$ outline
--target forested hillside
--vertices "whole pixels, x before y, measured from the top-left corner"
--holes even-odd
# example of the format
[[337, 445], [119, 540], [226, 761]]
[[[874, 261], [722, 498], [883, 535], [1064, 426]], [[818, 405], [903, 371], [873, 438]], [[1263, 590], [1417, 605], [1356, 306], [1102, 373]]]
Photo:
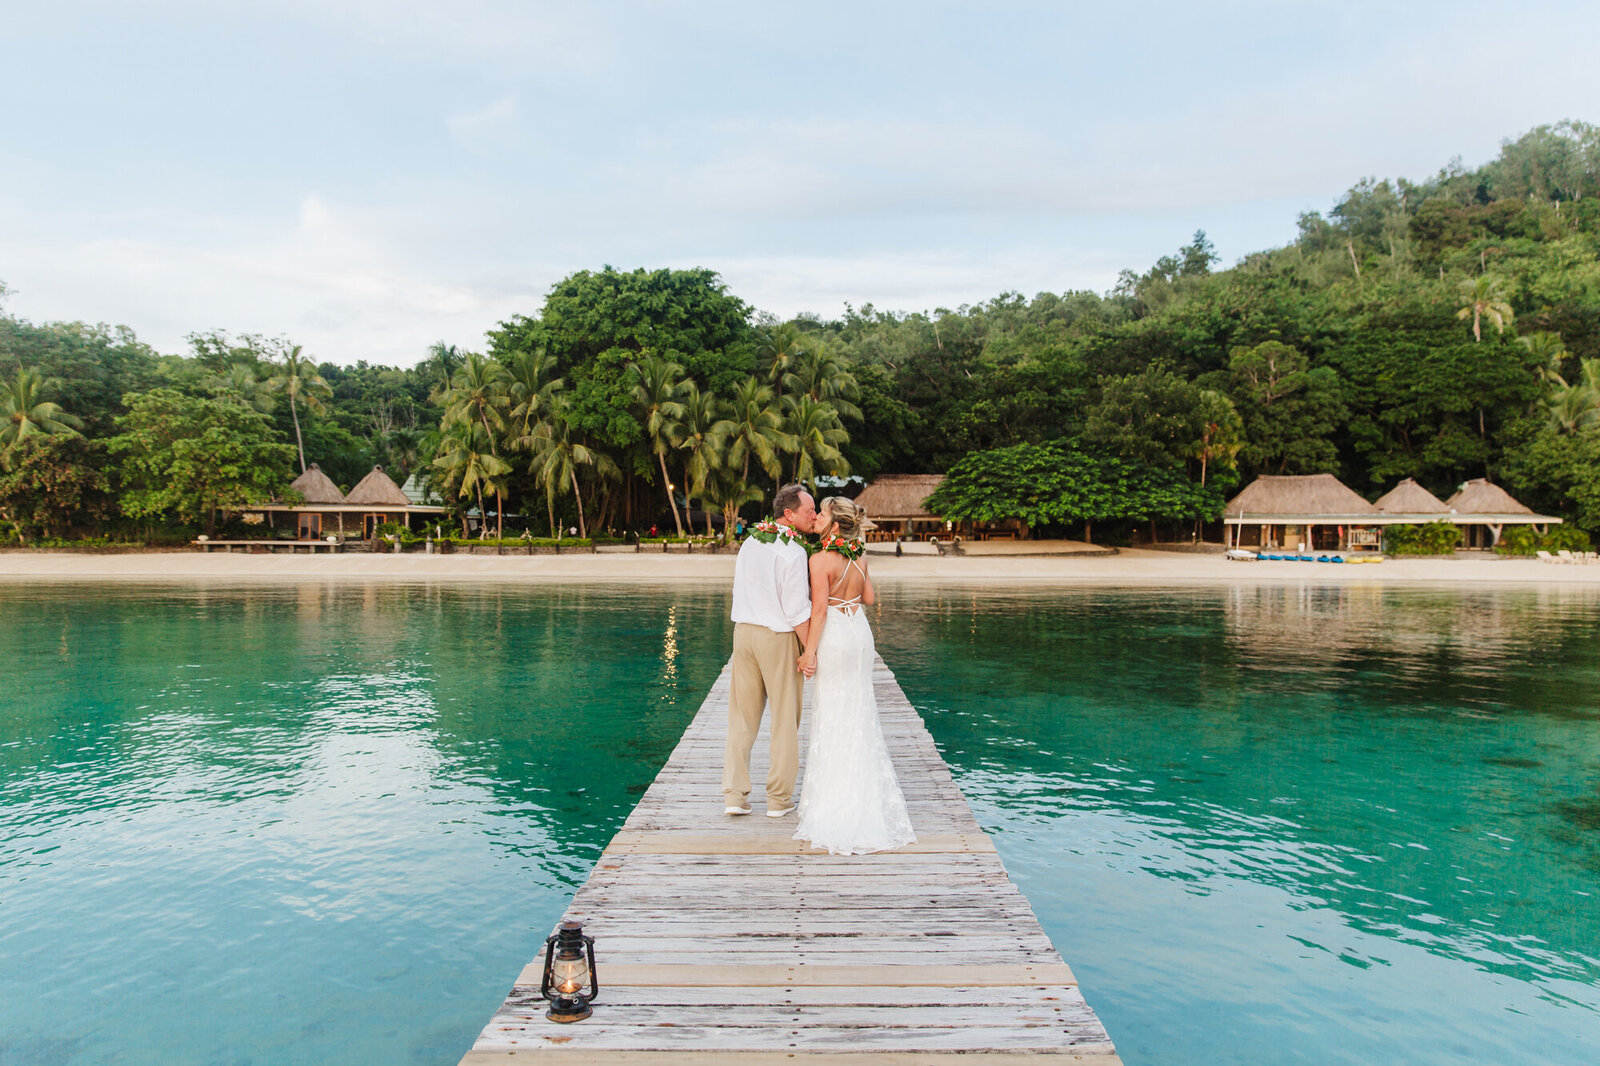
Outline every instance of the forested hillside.
[[1370, 498], [1409, 475], [1443, 496], [1464, 479], [1489, 475], [1532, 505], [1600, 532], [1600, 129], [1570, 121], [1525, 133], [1476, 170], [1453, 163], [1426, 180], [1361, 179], [1327, 212], [1301, 215], [1296, 240], [1222, 269], [1204, 232], [1142, 272], [1125, 271], [1111, 292], [1007, 293], [975, 305], [910, 315], [856, 307], [836, 321], [809, 316], [782, 323], [757, 315], [710, 270], [579, 271], [556, 285], [539, 308], [488, 329], [482, 354], [440, 342], [413, 367], [340, 366], [332, 352], [303, 353], [290, 340], [197, 333], [183, 356], [155, 353], [126, 330], [0, 318], [0, 530], [6, 537], [183, 535], [265, 493], [279, 491], [305, 462], [316, 462], [346, 489], [378, 462], [400, 480], [419, 472], [447, 499], [522, 524], [673, 528], [755, 504], [779, 480], [825, 474], [983, 470], [998, 486], [1010, 470], [1049, 468], [1065, 479], [1117, 475], [1125, 506], [1088, 514], [1063, 506], [1020, 517], [1048, 527], [1071, 518], [1178, 519], [1214, 511], [1224, 491], [1258, 473], [1334, 472]]
[[1327, 212], [1301, 215], [1298, 240], [1220, 271], [1204, 234], [1141, 274], [1125, 271], [1112, 293], [1007, 294], [968, 309], [904, 316], [863, 308], [820, 328], [855, 365], [865, 417], [848, 453], [864, 467], [939, 471], [971, 451], [1063, 437], [1153, 462], [1184, 466], [1195, 478], [1208, 451], [1213, 471], [1235, 453], [1239, 474], [1333, 472], [1371, 498], [1406, 475], [1445, 495], [1464, 479], [1489, 475], [1526, 496], [1530, 505], [1576, 516], [1587, 529], [1600, 528], [1600, 440], [1596, 427], [1600, 358], [1600, 130], [1568, 123], [1527, 133], [1477, 171], [1453, 164], [1426, 181], [1364, 179]]

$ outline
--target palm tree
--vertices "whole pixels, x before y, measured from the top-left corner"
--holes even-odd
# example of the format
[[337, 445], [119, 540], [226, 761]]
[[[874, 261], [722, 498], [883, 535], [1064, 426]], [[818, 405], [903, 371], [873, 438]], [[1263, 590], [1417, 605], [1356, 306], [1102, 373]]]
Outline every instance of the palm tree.
[[45, 383], [38, 371], [20, 367], [13, 379], [0, 384], [0, 465], [9, 470], [17, 450], [29, 437], [59, 433], [72, 433], [82, 428], [82, 420], [63, 410], [59, 404], [40, 399]]
[[1594, 423], [1596, 414], [1593, 398], [1581, 385], [1555, 385], [1551, 389], [1546, 401], [1546, 407], [1550, 425], [1560, 433], [1572, 435]]
[[536, 439], [536, 450], [530, 469], [537, 482], [545, 488], [552, 535], [555, 535], [554, 510], [554, 497], [562, 488], [571, 487], [578, 515], [580, 536], [587, 538], [587, 527], [578, 473], [582, 467], [592, 467], [597, 477], [607, 479], [619, 477], [620, 472], [616, 464], [609, 456], [576, 440], [575, 427], [559, 404], [552, 412], [547, 432]]
[[[504, 365], [478, 353], [465, 353], [442, 398], [445, 409], [442, 425], [446, 427], [471, 423], [482, 429], [491, 454], [498, 458], [499, 441], [506, 428], [505, 413], [510, 406], [510, 389], [511, 377]], [[497, 511], [497, 531], [503, 519], [503, 484], [496, 489]]]
[[732, 463], [726, 463], [716, 467], [710, 471], [702, 488], [703, 498], [708, 505], [720, 508], [724, 519], [724, 533], [731, 537], [738, 510], [745, 503], [760, 502], [765, 498], [765, 494], [742, 477]]
[[429, 354], [418, 366], [417, 370], [422, 379], [434, 382], [430, 391], [430, 400], [437, 402], [449, 388], [451, 378], [462, 363], [464, 357], [457, 346], [438, 341], [429, 347]]
[[[444, 471], [447, 488], [456, 490], [458, 496], [465, 497], [476, 494], [480, 519], [480, 538], [487, 533], [487, 514], [484, 504], [484, 491], [486, 487], [498, 496], [503, 492], [503, 476], [511, 471], [511, 466], [494, 453], [492, 437], [478, 423], [466, 422], [457, 424], [444, 439], [440, 454], [434, 461], [434, 465]], [[500, 531], [497, 514], [497, 538]]]
[[1547, 389], [1545, 407], [1550, 425], [1563, 434], [1573, 434], [1600, 423], [1600, 357], [1581, 360], [1579, 380], [1570, 385], [1558, 375], [1552, 374]]
[[786, 397], [784, 402], [788, 410], [787, 430], [796, 439], [794, 482], [808, 483], [819, 473], [848, 475], [849, 465], [838, 448], [849, 441], [849, 436], [840, 423], [836, 410], [827, 403], [818, 401], [807, 395], [796, 398]]
[[285, 392], [289, 399], [297, 443], [301, 472], [305, 474], [307, 467], [298, 412], [299, 402], [304, 400], [309, 412], [322, 409], [322, 397], [331, 397], [332, 391], [309, 358], [303, 357], [301, 345], [293, 345], [283, 352], [283, 361], [270, 381], [273, 387]]
[[1464, 320], [1471, 317], [1475, 342], [1481, 342], [1481, 319], [1487, 317], [1494, 323], [1498, 331], [1503, 333], [1506, 326], [1514, 316], [1513, 310], [1506, 300], [1499, 280], [1489, 275], [1481, 275], [1475, 278], [1465, 279], [1460, 283], [1460, 302], [1464, 305], [1457, 311], [1457, 317]]
[[1569, 354], [1559, 334], [1543, 331], [1517, 338], [1519, 342], [1526, 348], [1537, 365], [1539, 374], [1547, 383], [1566, 384], [1561, 372], [1563, 365]]
[[1205, 486], [1209, 462], [1214, 459], [1226, 460], [1231, 468], [1235, 458], [1245, 444], [1243, 421], [1230, 398], [1218, 391], [1206, 389], [1199, 392], [1199, 407], [1202, 420], [1201, 436], [1193, 443], [1191, 455], [1201, 461], [1200, 485]]
[[764, 364], [767, 368], [769, 382], [778, 389], [782, 389], [785, 375], [793, 369], [800, 357], [810, 346], [811, 340], [795, 322], [788, 322], [757, 335], [757, 352], [758, 366]]
[[555, 358], [542, 351], [522, 351], [513, 356], [508, 368], [508, 396], [511, 403], [509, 439], [512, 447], [530, 451], [535, 437], [546, 424], [559, 394], [564, 388], [564, 380], [553, 376], [556, 365]]
[[491, 443], [495, 445], [505, 426], [504, 414], [510, 407], [510, 375], [505, 366], [478, 353], [467, 353], [458, 369], [451, 377], [449, 387], [441, 397], [445, 410], [443, 423], [449, 426], [471, 421], [481, 425]]
[[755, 459], [775, 482], [781, 475], [780, 452], [793, 452], [799, 443], [784, 430], [783, 420], [772, 389], [753, 375], [736, 387], [731, 405], [730, 419], [732, 430], [728, 453], [729, 463], [740, 467], [740, 480], [749, 481], [751, 458]]
[[666, 452], [677, 443], [681, 430], [679, 422], [686, 410], [680, 399], [684, 385], [682, 378], [684, 369], [679, 363], [651, 354], [638, 362], [628, 364], [629, 376], [633, 384], [632, 396], [645, 418], [645, 427], [658, 461], [678, 535], [683, 536], [683, 526], [673, 495], [673, 487], [665, 462]]
[[[385, 465], [407, 476], [416, 471], [424, 452], [424, 432], [415, 426], [395, 426], [379, 441], [385, 454]], [[405, 479], [397, 478], [403, 484]]]
[[679, 446], [685, 453], [685, 479], [686, 503], [690, 493], [700, 497], [705, 514], [707, 535], [712, 533], [709, 507], [704, 497], [705, 484], [712, 471], [723, 464], [727, 451], [727, 441], [734, 431], [734, 423], [722, 417], [723, 405], [712, 392], [702, 392], [695, 382], [689, 381], [684, 385], [683, 402], [685, 412], [680, 424]]
[[272, 383], [261, 378], [254, 364], [241, 360], [230, 363], [221, 379], [222, 387], [239, 394], [248, 406], [263, 414], [271, 414], [275, 407]]
[[860, 421], [863, 415], [853, 401], [859, 398], [859, 385], [854, 377], [837, 357], [830, 353], [820, 341], [816, 341], [795, 362], [794, 369], [784, 375], [783, 386], [786, 394], [805, 394], [815, 400], [829, 403], [843, 417]]

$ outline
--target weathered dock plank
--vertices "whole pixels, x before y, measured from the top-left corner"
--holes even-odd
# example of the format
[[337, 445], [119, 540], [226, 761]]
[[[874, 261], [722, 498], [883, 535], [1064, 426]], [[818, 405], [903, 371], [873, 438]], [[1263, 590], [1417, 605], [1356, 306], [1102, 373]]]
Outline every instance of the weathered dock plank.
[[[569, 1026], [548, 1022], [538, 992], [542, 959], [531, 961], [463, 1061], [463, 1066], [529, 1061], [652, 1066], [687, 1063], [791, 1066], [797, 1059], [836, 1066], [887, 1066], [973, 1055], [991, 1066], [1073, 1063], [1118, 1066], [1114, 1046], [980, 827], [918, 716], [881, 660], [874, 681], [886, 736], [919, 840], [892, 853], [832, 857], [791, 839], [796, 818], [766, 819], [758, 793], [751, 817], [724, 816], [720, 788], [728, 677], [725, 669], [657, 778], [603, 854], [566, 913], [595, 937], [601, 992], [593, 1018]], [[752, 780], [765, 779], [765, 732], [752, 760]]]

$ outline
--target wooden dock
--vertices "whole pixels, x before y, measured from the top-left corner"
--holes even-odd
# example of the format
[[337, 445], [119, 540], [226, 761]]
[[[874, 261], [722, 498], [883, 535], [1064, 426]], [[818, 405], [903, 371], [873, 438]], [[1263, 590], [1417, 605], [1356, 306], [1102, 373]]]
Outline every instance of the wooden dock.
[[605, 851], [566, 913], [595, 937], [600, 993], [592, 1018], [572, 1025], [549, 1022], [538, 994], [543, 954], [524, 969], [506, 1000], [462, 1061], [463, 1066], [522, 1062], [633, 1064], [721, 1063], [769, 1066], [801, 1059], [845, 1066], [873, 1066], [974, 1057], [986, 1063], [1119, 1065], [1113, 1044], [977, 822], [920, 719], [881, 659], [874, 679], [883, 726], [919, 840], [892, 853], [846, 857], [811, 851], [792, 839], [797, 816], [764, 817], [765, 729], [752, 763], [754, 815], [724, 816], [720, 788], [728, 686], [726, 668], [657, 778]]

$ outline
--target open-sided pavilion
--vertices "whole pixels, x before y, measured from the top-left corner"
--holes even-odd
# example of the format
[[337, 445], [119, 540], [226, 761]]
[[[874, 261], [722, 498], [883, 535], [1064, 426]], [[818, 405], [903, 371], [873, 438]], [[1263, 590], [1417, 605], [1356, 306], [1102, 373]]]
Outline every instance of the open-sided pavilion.
[[297, 540], [313, 541], [335, 533], [341, 536], [359, 534], [362, 539], [373, 539], [380, 524], [399, 523], [410, 527], [414, 517], [436, 517], [447, 513], [444, 507], [414, 503], [378, 465], [373, 468], [346, 496], [314, 463], [288, 487], [302, 498], [301, 504], [273, 503], [250, 506], [245, 513], [260, 513], [268, 525], [275, 528], [279, 515], [287, 515], [294, 526]]
[[1268, 475], [1259, 477], [1225, 505], [1223, 520], [1228, 547], [1316, 551], [1380, 551], [1384, 526], [1448, 521], [1462, 527], [1464, 548], [1489, 549], [1495, 546], [1507, 525], [1531, 525], [1542, 532], [1563, 519], [1537, 514], [1486, 479], [1469, 480], [1445, 502], [1408, 477], [1372, 504], [1330, 474], [1308, 475]]

